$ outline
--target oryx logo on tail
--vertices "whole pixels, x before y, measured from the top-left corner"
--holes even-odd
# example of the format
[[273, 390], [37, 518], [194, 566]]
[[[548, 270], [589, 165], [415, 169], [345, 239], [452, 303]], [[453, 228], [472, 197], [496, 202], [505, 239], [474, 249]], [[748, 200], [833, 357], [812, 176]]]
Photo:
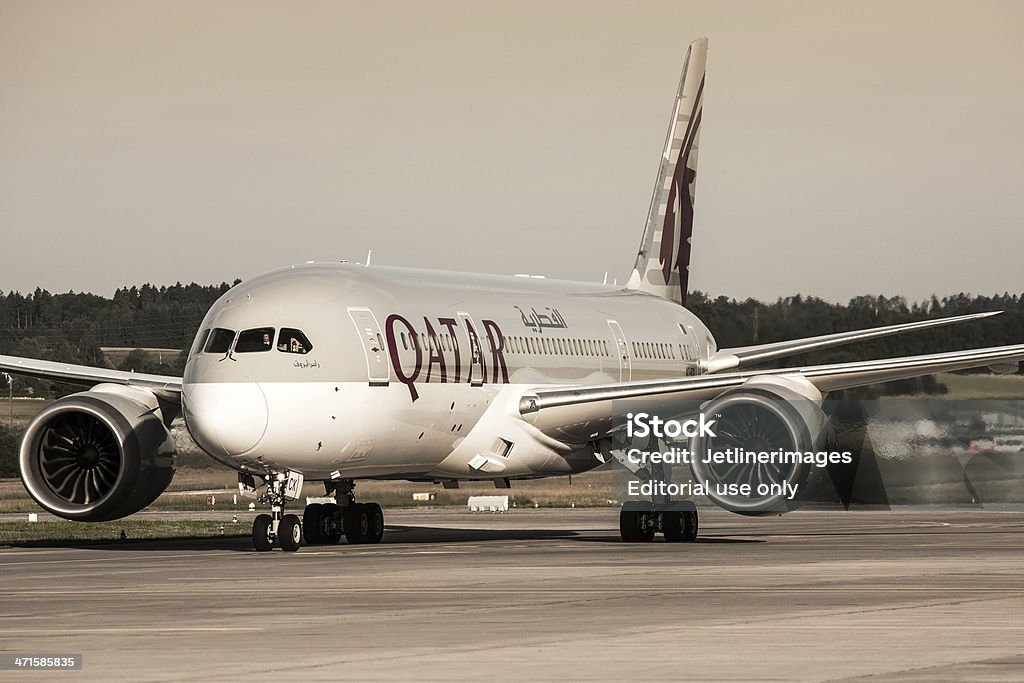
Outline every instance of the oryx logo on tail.
[[[678, 156], [666, 205], [665, 217], [662, 229], [661, 247], [659, 256], [665, 285], [671, 284], [671, 273], [674, 268], [678, 274], [678, 282], [684, 303], [687, 289], [693, 220], [693, 205], [696, 175], [696, 168], [689, 165], [689, 159], [698, 135], [702, 110], [702, 94], [704, 82], [702, 78], [690, 113], [683, 144]], [[676, 239], [679, 243], [674, 251], [673, 247]]]
[[699, 39], [690, 45], [676, 97], [640, 250], [627, 286], [684, 304], [687, 290], [693, 227], [695, 188], [707, 50], [707, 39]]

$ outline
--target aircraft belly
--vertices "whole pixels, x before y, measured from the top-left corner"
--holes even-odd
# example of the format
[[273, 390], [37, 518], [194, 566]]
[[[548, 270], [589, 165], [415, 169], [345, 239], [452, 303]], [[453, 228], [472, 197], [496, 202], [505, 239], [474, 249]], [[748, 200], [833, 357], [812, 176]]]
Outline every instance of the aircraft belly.
[[422, 385], [418, 401], [411, 401], [406, 387], [395, 382], [388, 386], [371, 386], [363, 382], [260, 383], [267, 404], [269, 417], [265, 434], [257, 447], [233, 459], [239, 464], [254, 469], [293, 469], [301, 472], [310, 480], [349, 477], [482, 479], [571, 473], [594, 466], [575, 450], [547, 436], [518, 417], [518, 402], [525, 385]]
[[406, 387], [398, 383], [382, 386], [370, 386], [365, 382], [260, 383], [267, 401], [269, 418], [266, 432], [259, 446], [236, 460], [257, 469], [268, 466], [302, 471], [309, 480], [337, 476], [415, 476], [433, 469], [447, 457], [473, 426], [488, 404], [491, 391], [466, 385], [428, 385], [416, 402], [411, 401]]

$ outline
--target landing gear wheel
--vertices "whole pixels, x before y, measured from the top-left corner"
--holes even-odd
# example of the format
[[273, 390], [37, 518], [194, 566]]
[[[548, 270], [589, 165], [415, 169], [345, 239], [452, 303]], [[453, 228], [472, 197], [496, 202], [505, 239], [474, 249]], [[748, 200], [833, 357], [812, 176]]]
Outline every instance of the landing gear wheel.
[[322, 543], [330, 545], [336, 545], [340, 542], [343, 535], [341, 521], [338, 517], [338, 505], [331, 503], [323, 504], [323, 509], [320, 522], [320, 534], [322, 539]]
[[379, 543], [382, 539], [384, 532], [384, 517], [382, 509], [380, 505], [375, 503], [369, 503], [364, 505], [368, 520], [367, 532], [363, 542], [374, 544]]
[[620, 536], [624, 542], [649, 542], [653, 540], [655, 533], [654, 512], [639, 510], [622, 510], [620, 514]]
[[697, 540], [699, 525], [698, 513], [695, 511], [682, 513], [683, 517], [683, 536], [682, 540], [688, 542], [694, 542]]
[[324, 505], [315, 503], [306, 506], [303, 512], [302, 519], [302, 529], [305, 542], [309, 545], [318, 545], [326, 542], [321, 533], [323, 513]]
[[278, 541], [282, 550], [290, 552], [297, 551], [302, 543], [302, 524], [298, 516], [293, 514], [287, 514], [282, 517], [278, 527]]
[[271, 536], [272, 519], [270, 515], [266, 514], [260, 514], [255, 519], [253, 524], [252, 537], [253, 543], [255, 550], [263, 552], [272, 550], [273, 546], [273, 540]]
[[684, 530], [684, 515], [691, 514], [677, 511], [667, 511], [662, 513], [662, 531], [666, 542], [681, 542], [686, 540]]
[[367, 542], [367, 538], [370, 528], [370, 523], [367, 505], [356, 503], [351, 503], [346, 510], [344, 515], [343, 522], [344, 534], [347, 539], [349, 544], [359, 544]]

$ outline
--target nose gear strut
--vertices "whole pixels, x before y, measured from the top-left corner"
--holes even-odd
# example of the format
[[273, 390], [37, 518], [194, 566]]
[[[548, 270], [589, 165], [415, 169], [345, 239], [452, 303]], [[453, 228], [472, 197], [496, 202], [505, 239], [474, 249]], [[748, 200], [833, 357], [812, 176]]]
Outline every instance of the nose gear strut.
[[[254, 548], [258, 551], [271, 551], [276, 541], [283, 551], [296, 552], [303, 543], [302, 523], [297, 515], [283, 513], [287, 501], [297, 499], [301, 493], [304, 476], [299, 472], [286, 471], [263, 475], [267, 486], [257, 498], [257, 502], [271, 505], [271, 514], [264, 513], [257, 516], [253, 524], [252, 537]], [[255, 490], [255, 481], [250, 474], [239, 474], [239, 488], [243, 493]]]

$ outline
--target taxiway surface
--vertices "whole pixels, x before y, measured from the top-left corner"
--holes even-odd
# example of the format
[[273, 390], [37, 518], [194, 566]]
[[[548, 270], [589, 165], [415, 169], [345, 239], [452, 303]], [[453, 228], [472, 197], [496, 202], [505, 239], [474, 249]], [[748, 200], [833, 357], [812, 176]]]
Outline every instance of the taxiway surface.
[[[49, 674], [50, 680], [282, 679], [560, 679], [832, 680], [874, 677], [903, 680], [1020, 680], [1024, 675], [1024, 515], [1020, 509], [970, 510], [912, 508], [881, 512], [797, 512], [780, 518], [741, 518], [716, 510], [701, 511], [701, 538], [696, 544], [624, 544], [618, 541], [616, 510], [519, 510], [506, 515], [474, 515], [460, 510], [390, 511], [383, 545], [307, 547], [294, 554], [252, 552], [249, 539], [137, 543], [87, 547], [0, 549], [0, 651], [84, 655], [82, 672]], [[1, 680], [27, 680], [29, 673], [4, 671]]]

